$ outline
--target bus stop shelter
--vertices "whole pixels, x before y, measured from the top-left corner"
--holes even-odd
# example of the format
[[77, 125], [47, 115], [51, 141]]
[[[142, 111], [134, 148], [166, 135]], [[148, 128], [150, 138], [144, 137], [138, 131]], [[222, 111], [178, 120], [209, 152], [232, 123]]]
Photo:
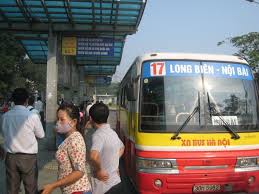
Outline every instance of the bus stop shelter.
[[140, 23], [146, 4], [146, 0], [0, 0], [0, 30], [8, 33], [12, 33], [24, 48], [29, 58], [36, 64], [47, 64], [46, 103], [46, 133], [50, 143], [53, 143], [52, 139], [53, 137], [52, 129], [56, 119], [57, 99], [57, 90], [67, 88], [72, 94], [81, 96], [85, 86], [84, 81], [86, 77], [99, 78], [103, 78], [103, 84], [109, 84], [111, 80], [110, 77], [116, 72], [116, 66], [120, 64], [121, 59], [126, 36], [136, 33], [138, 27]]

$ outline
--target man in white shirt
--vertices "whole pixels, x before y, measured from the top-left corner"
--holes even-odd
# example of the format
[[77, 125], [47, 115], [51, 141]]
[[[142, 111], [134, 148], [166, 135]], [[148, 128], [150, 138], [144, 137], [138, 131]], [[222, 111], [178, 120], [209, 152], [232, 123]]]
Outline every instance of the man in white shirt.
[[124, 146], [123, 144], [114, 130], [110, 128], [110, 126], [107, 121], [109, 114], [109, 109], [105, 104], [101, 103], [96, 103], [90, 108], [89, 113], [90, 117], [90, 121], [92, 125], [96, 130], [92, 137], [92, 143], [90, 155], [90, 158], [92, 162], [94, 170], [94, 178], [92, 182], [93, 194], [119, 194], [123, 193], [123, 189], [119, 172], [119, 160], [122, 155], [124, 151]]
[[39, 119], [40, 117], [41, 119], [40, 114], [38, 110], [34, 108], [34, 103], [35, 101], [34, 96], [30, 96], [28, 100], [28, 104], [27, 109], [33, 113], [37, 114], [39, 117]]
[[93, 101], [89, 103], [86, 107], [86, 116], [89, 117], [89, 111], [90, 109], [93, 105], [94, 104]]
[[35, 103], [35, 109], [39, 111], [40, 112], [44, 111], [43, 110], [43, 102], [41, 101], [41, 97], [37, 97], [37, 101]]
[[4, 148], [6, 153], [5, 166], [6, 164], [7, 194], [18, 194], [20, 186], [22, 179], [24, 186], [26, 194], [34, 194], [37, 192], [38, 176], [37, 158], [38, 148], [38, 143], [36, 138], [43, 138], [45, 134], [41, 123], [39, 117], [35, 114], [31, 112], [26, 108], [28, 101], [28, 92], [23, 88], [18, 88], [13, 91], [12, 97], [15, 104], [14, 108], [3, 115], [2, 118], [1, 126], [4, 139]]
[[41, 102], [41, 97], [37, 97], [37, 100], [34, 104], [35, 109], [38, 110], [38, 111], [40, 114], [41, 121], [43, 126], [44, 126], [44, 105], [42, 101]]

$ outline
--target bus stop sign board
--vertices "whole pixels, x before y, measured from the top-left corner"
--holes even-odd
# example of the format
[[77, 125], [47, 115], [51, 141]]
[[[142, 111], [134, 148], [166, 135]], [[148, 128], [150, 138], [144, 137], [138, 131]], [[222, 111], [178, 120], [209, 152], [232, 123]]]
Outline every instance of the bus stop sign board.
[[62, 42], [62, 54], [65, 55], [87, 56], [114, 56], [114, 40], [110, 38], [97, 38], [77, 37], [63, 37]]

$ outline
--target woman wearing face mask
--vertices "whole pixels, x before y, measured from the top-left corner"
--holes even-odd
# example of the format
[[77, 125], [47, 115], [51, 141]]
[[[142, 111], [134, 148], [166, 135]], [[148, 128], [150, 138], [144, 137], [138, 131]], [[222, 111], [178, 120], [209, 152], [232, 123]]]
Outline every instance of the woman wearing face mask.
[[65, 140], [60, 144], [56, 153], [56, 158], [58, 162], [59, 167], [58, 174], [58, 180], [52, 183], [45, 185], [43, 188], [42, 194], [51, 194], [54, 189], [60, 187], [63, 194], [91, 194], [91, 188], [90, 183], [88, 179], [85, 165], [86, 163], [86, 148], [83, 136], [80, 132], [79, 123], [80, 116], [79, 114], [79, 110], [76, 106], [68, 104], [62, 104], [57, 111], [57, 117], [56, 132], [60, 133], [65, 135]]

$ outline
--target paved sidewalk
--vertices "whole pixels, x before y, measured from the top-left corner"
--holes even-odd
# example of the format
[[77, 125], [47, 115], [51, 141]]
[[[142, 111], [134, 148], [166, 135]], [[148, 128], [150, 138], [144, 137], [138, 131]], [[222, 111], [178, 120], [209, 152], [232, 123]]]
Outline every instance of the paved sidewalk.
[[[42, 186], [55, 180], [56, 180], [57, 176], [57, 172], [58, 166], [57, 168], [57, 163], [55, 160], [55, 151], [48, 151], [45, 147], [45, 141], [40, 139], [39, 144], [38, 164], [39, 170], [39, 188], [42, 188]], [[1, 190], [0, 192], [1, 194], [5, 194], [6, 192], [5, 174], [5, 170], [4, 161], [0, 161], [0, 175], [1, 173], [0, 180], [0, 186]], [[54, 191], [53, 194], [61, 194], [61, 193], [58, 188], [57, 190]], [[23, 186], [21, 186], [21, 190], [20, 194], [22, 194], [24, 193]], [[0, 138], [0, 144], [4, 143], [3, 142], [3, 138], [1, 136]]]

